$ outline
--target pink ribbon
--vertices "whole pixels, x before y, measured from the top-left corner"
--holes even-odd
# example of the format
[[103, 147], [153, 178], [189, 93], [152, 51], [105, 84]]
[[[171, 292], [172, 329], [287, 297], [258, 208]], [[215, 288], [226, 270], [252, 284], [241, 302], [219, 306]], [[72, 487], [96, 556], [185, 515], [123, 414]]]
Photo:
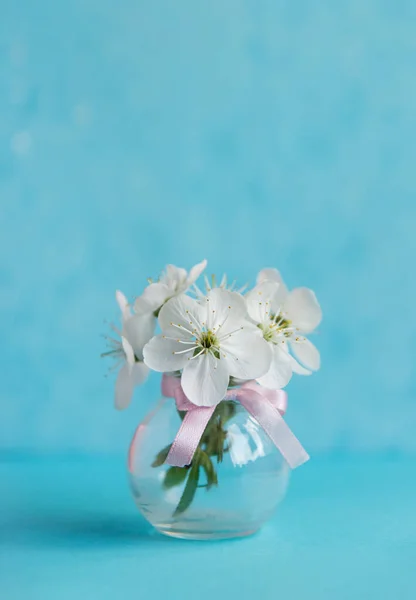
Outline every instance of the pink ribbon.
[[[239, 388], [229, 390], [225, 396], [224, 400], [234, 400], [240, 402], [245, 408], [256, 420], [279, 450], [289, 465], [293, 469], [299, 466], [308, 460], [309, 456], [282, 417], [287, 407], [287, 393], [282, 390], [270, 390], [256, 384], [253, 380], [245, 383]], [[170, 465], [180, 467], [190, 464], [209, 420], [214, 412], [215, 407], [200, 407], [191, 403], [185, 395], [181, 386], [180, 379], [172, 376], [163, 375], [162, 384], [162, 392], [164, 396], [175, 398], [178, 410], [187, 411], [169, 452], [165, 462]]]

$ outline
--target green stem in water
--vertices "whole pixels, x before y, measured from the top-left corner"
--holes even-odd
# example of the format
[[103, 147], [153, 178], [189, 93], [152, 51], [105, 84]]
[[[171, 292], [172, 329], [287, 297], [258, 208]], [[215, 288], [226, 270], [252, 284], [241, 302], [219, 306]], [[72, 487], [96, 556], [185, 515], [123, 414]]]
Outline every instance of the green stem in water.
[[199, 476], [200, 472], [200, 466], [198, 461], [193, 460], [185, 487], [179, 502], [173, 514], [174, 518], [175, 517], [186, 511], [191, 504], [193, 500], [198, 487]]
[[[226, 443], [227, 435], [226, 424], [236, 413], [236, 403], [232, 401], [223, 401], [216, 408], [206, 428], [190, 465], [183, 467], [170, 467], [166, 472], [163, 487], [167, 489], [180, 485], [186, 480], [185, 486], [179, 502], [173, 514], [177, 516], [186, 511], [192, 503], [198, 487], [205, 487], [207, 491], [211, 488], [218, 485], [218, 478], [214, 463], [215, 457], [218, 463], [222, 462], [224, 453], [229, 452], [229, 447]], [[169, 445], [158, 453], [151, 466], [156, 467], [163, 465], [169, 452], [171, 445]], [[206, 484], [200, 484], [201, 468], [206, 476]], [[182, 421], [186, 413], [178, 411], [179, 415]]]

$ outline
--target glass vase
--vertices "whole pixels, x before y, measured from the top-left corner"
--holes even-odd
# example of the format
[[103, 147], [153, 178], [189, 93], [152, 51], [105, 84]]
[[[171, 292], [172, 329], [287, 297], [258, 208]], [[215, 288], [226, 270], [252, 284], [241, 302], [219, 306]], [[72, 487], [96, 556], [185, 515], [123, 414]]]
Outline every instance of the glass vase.
[[161, 533], [173, 537], [198, 540], [240, 537], [253, 534], [271, 517], [286, 491], [289, 478], [289, 468], [285, 460], [255, 419], [237, 402], [225, 400], [218, 405], [208, 424], [191, 464], [185, 467], [171, 467], [164, 462], [185, 414], [177, 410], [175, 400], [164, 397], [138, 427], [130, 445], [128, 463], [130, 484], [135, 503], [144, 517]]

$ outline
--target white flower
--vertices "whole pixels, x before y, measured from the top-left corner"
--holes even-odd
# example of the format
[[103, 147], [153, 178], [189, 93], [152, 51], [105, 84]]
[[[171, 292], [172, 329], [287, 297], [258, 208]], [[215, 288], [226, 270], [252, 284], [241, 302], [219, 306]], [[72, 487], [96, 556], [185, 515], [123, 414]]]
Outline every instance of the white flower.
[[[289, 292], [277, 271], [273, 269], [266, 269], [259, 274], [257, 286], [246, 295], [247, 308], [250, 316], [262, 331], [264, 337], [269, 343], [272, 349], [273, 355], [270, 371], [262, 377], [257, 379], [260, 384], [270, 388], [282, 388], [289, 382], [293, 372], [304, 375], [310, 375], [312, 370], [317, 370], [320, 366], [320, 358], [318, 350], [303, 334], [312, 332], [321, 321], [322, 313], [313, 291], [306, 288], [297, 288]], [[301, 366], [289, 352], [289, 348], [296, 358], [305, 366]]]
[[201, 290], [195, 283], [193, 286], [193, 290], [198, 300], [202, 298], [207, 294], [213, 289], [218, 288], [225, 289], [230, 291], [234, 291], [240, 294], [243, 294], [247, 287], [247, 284], [239, 288], [236, 287], [236, 280], [232, 281], [230, 285], [226, 274], [224, 273], [219, 283], [218, 283], [215, 275], [211, 275], [211, 282], [205, 274], [204, 276], [204, 282], [205, 292], [201, 291]]
[[146, 288], [141, 296], [136, 299], [134, 307], [136, 313], [143, 314], [155, 313], [170, 299], [185, 292], [195, 282], [206, 267], [208, 261], [204, 260], [202, 262], [192, 267], [188, 274], [185, 269], [172, 265], [168, 265], [157, 283], [152, 283]]
[[144, 348], [144, 362], [155, 371], [168, 372], [183, 369], [181, 381], [184, 392], [193, 404], [201, 406], [214, 406], [222, 400], [228, 388], [230, 376], [245, 380], [254, 379], [267, 372], [270, 364], [271, 354], [269, 346], [264, 340], [259, 329], [247, 320], [247, 311], [244, 299], [239, 294], [216, 287], [200, 303], [184, 294], [168, 301], [160, 311], [159, 318], [162, 334], [153, 338]]
[[156, 319], [153, 315], [146, 316], [132, 315], [127, 298], [118, 290], [115, 295], [121, 311], [122, 328], [120, 332], [113, 324], [112, 330], [119, 336], [120, 340], [107, 337], [108, 342], [111, 349], [101, 356], [111, 356], [117, 359], [116, 368], [121, 365], [115, 384], [115, 405], [117, 409], [125, 409], [129, 404], [133, 393], [134, 387], [144, 382], [147, 377], [149, 370], [143, 361], [143, 347], [154, 334]]

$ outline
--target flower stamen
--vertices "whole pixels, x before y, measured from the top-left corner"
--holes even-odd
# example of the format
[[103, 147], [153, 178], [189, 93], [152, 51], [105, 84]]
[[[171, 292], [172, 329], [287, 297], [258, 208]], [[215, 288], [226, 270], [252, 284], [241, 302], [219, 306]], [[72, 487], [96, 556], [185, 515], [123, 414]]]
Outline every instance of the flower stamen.
[[244, 329], [244, 327], [242, 326], [232, 331], [227, 334], [225, 334], [218, 339], [221, 341], [221, 342], [226, 340], [230, 337], [235, 333]]
[[163, 335], [163, 339], [166, 339], [174, 341], [181, 344], [188, 345], [195, 345], [195, 340], [189, 341], [182, 340], [178, 338], [175, 338]]
[[186, 328], [183, 326], [179, 324], [179, 325], [172, 322], [171, 321], [170, 325], [179, 329], [185, 331], [191, 335], [191, 336], [195, 336], [195, 334], [196, 330], [191, 331]]
[[193, 347], [185, 349], [186, 350], [178, 351], [173, 351], [172, 354], [177, 355], [178, 355], [193, 351], [199, 347], [197, 346], [193, 346]]

